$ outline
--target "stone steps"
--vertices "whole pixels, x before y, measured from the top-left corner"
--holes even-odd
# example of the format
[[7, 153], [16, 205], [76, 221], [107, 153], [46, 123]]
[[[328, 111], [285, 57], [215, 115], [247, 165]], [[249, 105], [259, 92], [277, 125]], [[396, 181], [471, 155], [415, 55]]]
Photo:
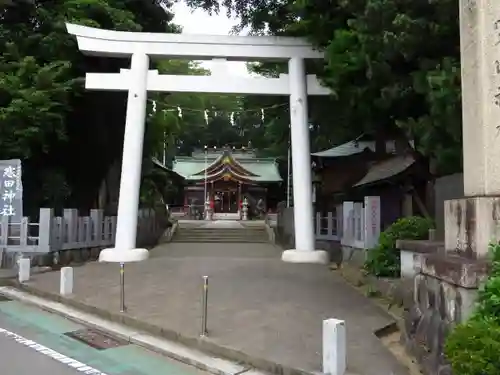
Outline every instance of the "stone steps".
[[263, 238], [227, 238], [223, 237], [209, 238], [200, 238], [184, 237], [179, 238], [174, 238], [171, 242], [184, 243], [268, 243], [269, 241]]
[[189, 227], [179, 227], [172, 240], [174, 242], [191, 242], [195, 243], [214, 242], [227, 242], [236, 243], [240, 242], [249, 243], [265, 243], [269, 242], [267, 233], [264, 227], [229, 228], [213, 228], [195, 227], [191, 226]]

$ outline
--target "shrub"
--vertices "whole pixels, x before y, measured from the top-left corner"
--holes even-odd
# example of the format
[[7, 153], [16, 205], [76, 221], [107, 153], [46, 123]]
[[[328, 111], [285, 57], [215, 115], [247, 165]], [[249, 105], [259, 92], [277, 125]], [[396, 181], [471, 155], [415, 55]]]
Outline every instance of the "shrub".
[[486, 282], [481, 287], [479, 290], [476, 310], [472, 318], [473, 319], [489, 318], [498, 320], [497, 321], [500, 325], [500, 244], [495, 244], [490, 246], [490, 250], [492, 261], [490, 274]]
[[454, 374], [465, 375], [496, 375], [500, 374], [500, 320], [500, 244], [490, 246], [492, 257], [492, 266], [490, 275], [478, 294], [477, 306], [471, 318], [466, 322], [455, 327], [446, 340], [445, 349], [445, 355], [451, 366]]
[[451, 366], [453, 374], [462, 375], [496, 375], [500, 374], [500, 326], [495, 320], [487, 319], [474, 319], [464, 324], [457, 326], [447, 339], [445, 347], [445, 355]]
[[428, 232], [433, 226], [432, 221], [421, 217], [408, 217], [399, 219], [380, 234], [378, 245], [375, 248], [368, 251], [368, 257], [364, 266], [365, 270], [369, 273], [379, 277], [400, 277], [400, 252], [396, 247], [396, 240], [419, 240], [428, 238]]

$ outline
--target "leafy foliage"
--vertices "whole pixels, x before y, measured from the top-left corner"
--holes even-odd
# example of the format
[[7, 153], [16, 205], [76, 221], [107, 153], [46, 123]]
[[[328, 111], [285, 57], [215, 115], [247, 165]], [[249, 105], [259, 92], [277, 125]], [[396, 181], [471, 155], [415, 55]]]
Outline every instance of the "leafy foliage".
[[0, 78], [0, 123], [4, 124], [0, 128], [0, 137], [2, 144], [0, 151], [0, 158], [4, 158], [14, 154], [22, 158], [28, 158], [38, 151], [45, 152], [47, 143], [53, 138], [60, 140], [65, 139], [64, 120], [67, 109], [68, 94], [72, 89], [75, 81], [68, 78], [68, 64], [55, 62], [42, 66], [38, 64], [34, 57], [30, 56], [23, 57], [18, 54], [14, 45], [8, 43], [6, 52], [0, 61], [0, 69], [4, 73]]
[[[331, 97], [310, 98], [310, 131], [313, 150], [325, 148], [351, 139], [363, 133], [373, 134], [378, 141], [395, 136], [416, 142], [418, 151], [436, 162], [441, 173], [460, 169], [461, 125], [459, 83], [458, 7], [455, 0], [412, 2], [405, 0], [317, 1], [305, 0], [189, 0], [190, 5], [216, 11], [223, 6], [241, 19], [240, 28], [246, 27], [256, 34], [294, 35], [305, 36], [326, 52], [325, 62], [310, 63], [308, 70], [319, 75], [332, 92]], [[82, 78], [86, 72], [116, 72], [128, 65], [127, 61], [85, 57], [78, 51], [74, 37], [67, 34], [65, 27], [67, 21], [95, 27], [119, 30], [156, 32], [179, 32], [181, 28], [171, 23], [170, 0], [113, 0], [21, 1], [2, 2], [0, 11], [0, 158], [23, 158], [27, 213], [43, 204], [54, 204], [85, 208], [95, 207], [98, 190], [110, 169], [121, 156], [126, 98], [124, 94], [83, 91]], [[157, 102], [157, 111], [148, 118], [144, 156], [159, 155], [165, 143], [169, 146], [168, 159], [177, 153], [188, 154], [195, 148], [205, 145], [246, 145], [249, 141], [265, 155], [285, 156], [288, 148], [289, 134], [288, 98], [275, 97], [249, 97], [172, 94], [151, 96]], [[207, 74], [193, 62], [161, 61], [155, 67], [163, 72], [189, 74]], [[254, 72], [273, 76], [286, 71], [286, 66], [278, 63], [252, 64]], [[178, 107], [195, 109], [184, 113], [181, 119], [172, 108]], [[260, 107], [271, 107], [264, 121], [260, 118]], [[233, 125], [228, 117], [230, 112], [248, 111], [235, 116]], [[203, 110], [211, 109], [210, 119], [206, 125]]]
[[478, 298], [475, 312], [472, 319], [480, 319], [486, 317], [496, 320], [500, 325], [500, 244], [491, 244], [489, 248], [491, 256], [491, 265], [490, 274], [486, 282], [481, 287], [478, 294]]
[[157, 0], [132, 1], [110, 0], [79, 0], [57, 1], [51, 0], [2, 2], [0, 6], [0, 159], [19, 158], [23, 161], [23, 175], [25, 210], [26, 214], [34, 214], [40, 206], [77, 207], [84, 209], [94, 207], [98, 190], [110, 167], [121, 154], [125, 108], [125, 94], [117, 93], [85, 92], [82, 83], [85, 72], [117, 71], [126, 66], [127, 62], [101, 58], [86, 58], [77, 48], [75, 38], [67, 33], [65, 22], [72, 22], [90, 26], [119, 30], [138, 31], [180, 31], [170, 23], [171, 15]]
[[472, 320], [464, 324], [457, 326], [448, 338], [446, 346], [446, 356], [452, 367], [453, 373], [464, 375], [497, 375], [500, 370], [500, 359], [498, 355], [500, 348], [500, 326], [497, 322], [490, 319], [483, 319], [479, 320]]
[[[158, 0], [79, 0], [57, 1], [51, 0], [3, 2], [0, 8], [0, 159], [19, 158], [23, 161], [23, 174], [25, 213], [35, 214], [40, 206], [92, 208], [103, 203], [100, 192], [104, 183], [108, 195], [119, 186], [107, 181], [120, 165], [127, 93], [94, 92], [83, 90], [83, 80], [86, 72], [116, 72], [130, 64], [127, 60], [85, 57], [77, 48], [75, 38], [67, 33], [65, 21], [89, 26], [116, 30], [156, 32], [179, 32], [181, 28], [171, 23], [170, 2]], [[239, 146], [249, 142], [237, 115], [233, 126], [230, 120], [230, 112], [242, 110], [241, 97], [198, 94], [156, 94], [150, 96], [144, 148], [143, 178], [142, 201], [151, 201], [153, 196], [173, 190], [168, 176], [159, 177], [152, 169], [150, 156], [157, 156], [162, 160], [164, 147], [168, 146], [167, 161], [175, 154], [188, 154], [205, 144], [221, 146], [227, 143]], [[209, 73], [194, 62], [178, 60], [155, 61], [156, 68], [162, 73], [171, 74], [201, 75]], [[205, 108], [210, 110], [208, 125], [204, 116]], [[180, 118], [177, 107], [185, 109]], [[156, 111], [151, 108], [154, 100]], [[158, 188], [160, 181], [165, 185]]]
[[492, 255], [492, 267], [490, 276], [479, 292], [476, 311], [468, 321], [455, 327], [447, 339], [445, 347], [445, 353], [454, 373], [466, 375], [497, 375], [500, 370], [500, 359], [498, 355], [500, 348], [500, 244], [495, 244], [490, 247]]
[[[305, 36], [317, 46], [325, 50], [325, 62], [309, 66], [310, 71], [319, 74], [324, 82], [332, 91], [332, 98], [311, 99], [310, 118], [315, 127], [311, 130], [313, 149], [323, 148], [349, 140], [363, 133], [372, 135], [379, 141], [390, 138], [413, 141], [418, 151], [433, 161], [438, 173], [457, 172], [461, 167], [461, 126], [458, 7], [456, 0], [419, 1], [397, 0], [362, 0], [358, 1], [334, 0], [320, 2], [311, 0], [187, 0], [190, 5], [216, 12], [225, 10], [240, 17], [241, 22], [237, 30], [248, 29], [255, 34], [263, 34]], [[258, 68], [262, 71], [284, 72], [286, 66], [263, 64]]]
[[432, 220], [416, 216], [399, 219], [380, 234], [378, 246], [368, 251], [368, 257], [365, 263], [364, 267], [366, 271], [378, 277], [400, 277], [400, 251], [396, 247], [396, 240], [419, 240], [427, 238], [429, 230], [433, 227]]

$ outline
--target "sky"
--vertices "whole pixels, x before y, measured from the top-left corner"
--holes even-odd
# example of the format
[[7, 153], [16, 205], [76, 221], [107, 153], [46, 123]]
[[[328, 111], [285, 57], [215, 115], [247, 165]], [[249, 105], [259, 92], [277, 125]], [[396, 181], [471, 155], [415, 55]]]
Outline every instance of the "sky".
[[[210, 16], [208, 13], [198, 9], [194, 12], [182, 2], [180, 2], [175, 4], [172, 8], [173, 13], [175, 14], [173, 22], [183, 27], [183, 33], [188, 34], [228, 35], [232, 27], [238, 23], [237, 19], [230, 19], [224, 14], [214, 15]], [[231, 75], [246, 76], [248, 73], [244, 62], [227, 62], [228, 70]], [[212, 63], [208, 62], [203, 62], [203, 67], [210, 69]]]

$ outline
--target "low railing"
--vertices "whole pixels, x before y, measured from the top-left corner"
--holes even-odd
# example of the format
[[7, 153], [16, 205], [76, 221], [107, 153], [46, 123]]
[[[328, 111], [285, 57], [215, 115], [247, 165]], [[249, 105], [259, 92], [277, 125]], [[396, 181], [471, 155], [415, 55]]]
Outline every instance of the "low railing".
[[370, 204], [366, 207], [366, 202], [346, 202], [336, 207], [335, 211], [324, 214], [320, 212], [316, 213], [315, 222], [315, 227], [316, 239], [325, 240], [340, 241], [342, 245], [360, 249], [371, 248], [378, 240], [378, 236], [380, 232], [380, 216], [379, 209], [380, 205], [378, 197], [365, 197]]
[[193, 220], [202, 219], [204, 215], [204, 209], [205, 209], [204, 205], [185, 205], [175, 206], [169, 205], [168, 207], [170, 214], [173, 218]]
[[[377, 196], [365, 196], [363, 202], [351, 202], [347, 201], [337, 206], [330, 212], [316, 212], [314, 216], [314, 224], [315, 238], [318, 240], [329, 241], [339, 241], [343, 246], [358, 249], [372, 249], [378, 242], [381, 227], [380, 198]], [[280, 239], [286, 239], [288, 245], [293, 242], [288, 238], [293, 238], [294, 232], [294, 213], [293, 208], [287, 208], [281, 207], [281, 211], [278, 215], [278, 222], [277, 226]]]
[[[1, 217], [0, 222], [0, 250], [10, 253], [46, 253], [54, 251], [112, 246], [115, 240], [116, 222], [116, 216], [104, 216], [103, 210], [91, 210], [90, 215], [81, 217], [76, 209], [65, 209], [63, 216], [55, 217], [52, 209], [42, 208], [39, 213], [39, 222], [31, 222], [26, 216], [18, 223], [9, 221], [9, 217]], [[161, 221], [156, 218], [154, 210], [150, 209], [139, 210], [138, 220], [137, 243], [139, 244], [148, 242], [162, 233]]]
[[316, 239], [321, 240], [327, 240], [338, 241], [341, 239], [343, 231], [342, 220], [343, 215], [342, 206], [338, 205], [333, 212], [321, 213], [323, 212], [317, 212], [314, 219]]

